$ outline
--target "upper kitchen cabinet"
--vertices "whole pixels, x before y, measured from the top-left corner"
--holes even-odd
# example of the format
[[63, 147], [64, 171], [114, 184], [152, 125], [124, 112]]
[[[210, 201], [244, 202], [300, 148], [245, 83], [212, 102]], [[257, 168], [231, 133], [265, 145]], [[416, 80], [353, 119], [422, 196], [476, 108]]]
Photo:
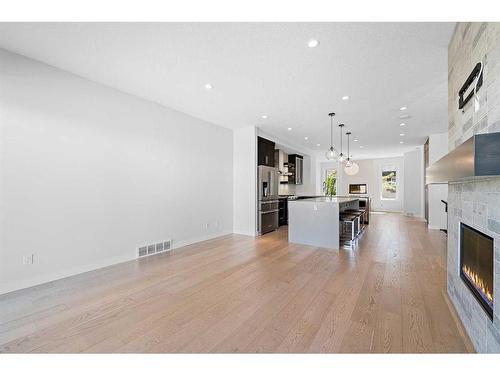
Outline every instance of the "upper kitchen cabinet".
[[303, 184], [303, 156], [296, 154], [289, 154], [288, 157], [288, 173], [289, 171], [288, 181], [289, 183], [299, 185]]
[[275, 167], [275, 144], [276, 143], [261, 137], [258, 137], [258, 165], [262, 165], [271, 167]]

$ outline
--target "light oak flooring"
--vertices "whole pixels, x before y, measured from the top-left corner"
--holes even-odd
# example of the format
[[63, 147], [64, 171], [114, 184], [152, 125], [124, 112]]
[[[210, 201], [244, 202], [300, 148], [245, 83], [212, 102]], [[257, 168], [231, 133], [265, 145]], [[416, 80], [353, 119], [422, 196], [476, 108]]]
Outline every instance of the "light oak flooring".
[[355, 249], [332, 250], [288, 243], [286, 227], [256, 239], [239, 235], [230, 235], [175, 250], [169, 253], [98, 270], [9, 294], [0, 297], [0, 352], [95, 352], [99, 353], [234, 352], [386, 353], [469, 352], [472, 348], [446, 296], [446, 240], [443, 232], [427, 230], [424, 223], [398, 214], [373, 214], [371, 223]]

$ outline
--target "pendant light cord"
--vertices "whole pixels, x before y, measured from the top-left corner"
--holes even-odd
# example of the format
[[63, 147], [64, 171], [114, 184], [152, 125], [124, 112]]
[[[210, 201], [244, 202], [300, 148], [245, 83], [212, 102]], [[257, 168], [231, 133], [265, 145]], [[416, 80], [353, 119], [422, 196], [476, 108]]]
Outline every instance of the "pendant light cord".
[[340, 152], [341, 156], [343, 152], [342, 135], [342, 129], [344, 125], [342, 124], [339, 125], [340, 129]]
[[347, 160], [350, 160], [350, 132], [347, 133], [348, 141], [348, 146], [347, 144], [348, 150], [348, 155]]
[[330, 149], [334, 148], [333, 147], [333, 138], [334, 140], [333, 131], [333, 118], [335, 115], [335, 113], [331, 112], [333, 113], [329, 113], [329, 114], [331, 121], [331, 136]]
[[330, 116], [331, 120], [331, 143], [330, 145], [332, 149], [333, 146], [333, 117], [332, 115]]

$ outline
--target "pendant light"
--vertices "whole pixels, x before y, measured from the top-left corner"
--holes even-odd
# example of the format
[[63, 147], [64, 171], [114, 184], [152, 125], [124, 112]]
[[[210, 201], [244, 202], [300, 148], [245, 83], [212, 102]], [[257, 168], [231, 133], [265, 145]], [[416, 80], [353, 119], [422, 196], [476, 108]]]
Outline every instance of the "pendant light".
[[347, 138], [347, 143], [348, 141], [347, 148], [347, 158], [345, 163], [345, 167], [349, 167], [353, 164], [352, 163], [350, 159], [350, 135], [353, 133], [349, 132], [346, 132]]
[[350, 160], [350, 138], [351, 132], [347, 132], [346, 134], [348, 139], [347, 152], [347, 159], [344, 168], [345, 173], [349, 175], [354, 175], [358, 173], [359, 169], [359, 168], [358, 164]]
[[345, 125], [343, 124], [339, 124], [340, 132], [340, 153], [338, 157], [338, 161], [341, 163], [344, 162], [345, 158], [345, 155], [343, 154], [342, 141], [342, 130]]
[[337, 158], [338, 154], [337, 150], [333, 147], [333, 117], [336, 115], [333, 112], [328, 114], [330, 116], [331, 138], [330, 147], [327, 151], [325, 155], [328, 160], [333, 160]]

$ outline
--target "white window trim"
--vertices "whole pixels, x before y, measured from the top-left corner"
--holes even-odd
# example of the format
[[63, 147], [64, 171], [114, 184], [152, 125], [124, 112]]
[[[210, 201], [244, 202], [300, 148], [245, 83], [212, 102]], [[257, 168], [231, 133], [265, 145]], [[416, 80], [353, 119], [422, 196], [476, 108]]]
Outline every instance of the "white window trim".
[[328, 174], [329, 171], [334, 170], [336, 175], [336, 183], [335, 181], [337, 196], [339, 192], [338, 190], [339, 184], [339, 177], [338, 168], [336, 167], [326, 167], [323, 169], [322, 188], [324, 193], [326, 193], [326, 191], [324, 191], [324, 188]]
[[[384, 165], [380, 166], [379, 171], [378, 178], [380, 179], [378, 184], [380, 188], [380, 200], [383, 201], [394, 201], [399, 199], [399, 175], [400, 177], [399, 169], [396, 165], [390, 164], [386, 164], [388, 165]], [[394, 198], [384, 198], [383, 195], [383, 188], [381, 180], [383, 171], [390, 171], [392, 170], [396, 171], [396, 194]]]

